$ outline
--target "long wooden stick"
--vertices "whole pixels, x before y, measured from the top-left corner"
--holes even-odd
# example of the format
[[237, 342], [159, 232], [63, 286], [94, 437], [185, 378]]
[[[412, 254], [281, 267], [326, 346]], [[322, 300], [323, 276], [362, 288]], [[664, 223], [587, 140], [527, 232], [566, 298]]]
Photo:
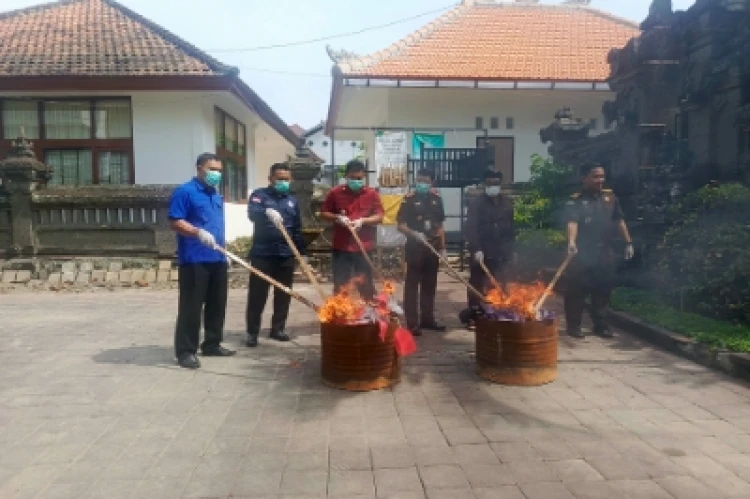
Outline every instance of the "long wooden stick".
[[432, 251], [438, 258], [441, 263], [443, 263], [453, 277], [457, 278], [460, 282], [466, 286], [468, 290], [484, 301], [486, 301], [486, 297], [460, 275], [442, 256], [429, 242], [414, 235], [414, 232], [407, 228], [407, 233], [416, 239]]
[[284, 226], [283, 223], [275, 223], [276, 227], [280, 231], [299, 262], [302, 269], [308, 277], [323, 301], [326, 301], [326, 296], [312, 269], [302, 256], [293, 240]]
[[575, 255], [571, 253], [569, 253], [557, 271], [557, 272], [534, 307], [534, 314], [538, 313], [541, 308], [546, 300], [552, 292], [553, 289], [559, 279]]
[[483, 260], [479, 260], [478, 263], [483, 271], [489, 279], [492, 284], [498, 291], [502, 291], [504, 288], [500, 286], [500, 285], [493, 275], [489, 270]]
[[253, 274], [269, 283], [269, 284], [286, 293], [317, 312], [319, 307], [306, 298], [301, 295], [297, 292], [282, 284], [258, 270], [237, 256], [221, 247], [217, 247], [216, 249], [232, 260], [239, 264], [248, 270]]
[[380, 272], [374, 264], [365, 248], [363, 243], [356, 230], [352, 225], [346, 224], [346, 225], [364, 257], [369, 265], [373, 271], [377, 280], [382, 281], [382, 276]]

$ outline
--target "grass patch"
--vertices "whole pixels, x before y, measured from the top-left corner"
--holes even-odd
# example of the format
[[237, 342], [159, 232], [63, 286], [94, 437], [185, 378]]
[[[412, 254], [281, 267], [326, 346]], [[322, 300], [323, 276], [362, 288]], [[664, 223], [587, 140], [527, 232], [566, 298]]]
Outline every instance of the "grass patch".
[[613, 309], [630, 314], [646, 322], [689, 337], [694, 339], [713, 348], [746, 353], [750, 352], [750, 327], [720, 321], [696, 314], [687, 312], [682, 312], [664, 303], [656, 293], [647, 291], [629, 288], [616, 288], [612, 295], [612, 305]]

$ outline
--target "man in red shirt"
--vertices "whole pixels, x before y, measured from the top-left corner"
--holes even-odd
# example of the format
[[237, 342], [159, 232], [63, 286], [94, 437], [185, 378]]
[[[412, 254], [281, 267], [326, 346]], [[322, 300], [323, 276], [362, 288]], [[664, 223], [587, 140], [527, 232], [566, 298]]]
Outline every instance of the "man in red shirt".
[[383, 222], [384, 210], [378, 193], [375, 189], [365, 186], [366, 167], [360, 160], [353, 160], [346, 164], [346, 184], [334, 187], [327, 196], [321, 208], [321, 218], [334, 222], [333, 241], [333, 267], [334, 293], [336, 293], [353, 278], [359, 275], [364, 276], [364, 282], [358, 289], [363, 298], [370, 300], [375, 294], [372, 271], [348, 227], [352, 227], [358, 234], [366, 251], [370, 252], [374, 250], [376, 245], [376, 226]]

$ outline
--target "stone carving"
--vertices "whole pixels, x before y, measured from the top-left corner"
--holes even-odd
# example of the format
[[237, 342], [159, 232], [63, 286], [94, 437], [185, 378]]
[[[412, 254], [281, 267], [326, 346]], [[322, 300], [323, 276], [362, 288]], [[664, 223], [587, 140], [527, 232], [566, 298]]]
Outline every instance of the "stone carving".
[[315, 241], [325, 229], [320, 227], [317, 215], [320, 206], [316, 204], [316, 193], [317, 189], [314, 181], [320, 174], [322, 161], [313, 156], [302, 140], [298, 146], [294, 157], [289, 156], [287, 160], [292, 176], [291, 192], [298, 198], [302, 220], [302, 231], [308, 245]]
[[329, 57], [334, 63], [339, 63], [344, 62], [350, 60], [358, 59], [359, 55], [353, 52], [342, 49], [340, 50], [334, 50], [330, 45], [326, 45], [326, 50]]

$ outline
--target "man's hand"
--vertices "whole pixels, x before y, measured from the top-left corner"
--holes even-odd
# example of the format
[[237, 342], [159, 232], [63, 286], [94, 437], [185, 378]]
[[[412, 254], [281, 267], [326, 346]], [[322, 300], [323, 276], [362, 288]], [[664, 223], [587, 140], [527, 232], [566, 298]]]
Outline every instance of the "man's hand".
[[478, 263], [482, 263], [484, 260], [484, 253], [481, 251], [477, 251], [474, 255], [474, 260]]
[[337, 223], [343, 226], [349, 226], [351, 223], [348, 217], [347, 217], [343, 215], [340, 215], [336, 216], [336, 223]]
[[624, 256], [625, 260], [627, 261], [631, 260], [634, 256], [634, 247], [632, 243], [627, 243], [625, 247]]
[[352, 228], [357, 231], [358, 231], [362, 228], [364, 223], [363, 219], [360, 218], [352, 222], [351, 223]]
[[578, 252], [577, 246], [575, 242], [576, 241], [569, 241], [568, 244], [568, 254], [571, 255], [576, 255]]
[[215, 238], [212, 234], [207, 231], [203, 229], [199, 229], [197, 236], [201, 243], [206, 246], [212, 249], [216, 249], [217, 245]]
[[267, 208], [265, 212], [267, 214], [266, 215], [273, 224], [278, 226], [283, 224], [283, 219], [279, 212], [276, 210], [272, 208]]

